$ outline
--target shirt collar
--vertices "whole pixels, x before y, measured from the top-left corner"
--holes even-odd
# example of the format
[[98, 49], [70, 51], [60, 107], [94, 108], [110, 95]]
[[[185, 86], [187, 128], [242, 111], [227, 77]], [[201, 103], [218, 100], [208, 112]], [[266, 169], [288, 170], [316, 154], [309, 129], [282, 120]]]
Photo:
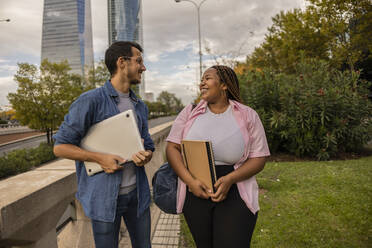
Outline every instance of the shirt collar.
[[[195, 108], [194, 114], [198, 113], [204, 113], [206, 111], [207, 107], [207, 101], [206, 101], [202, 99], [199, 103]], [[231, 105], [234, 110], [238, 110], [240, 107], [240, 103], [234, 100], [230, 100], [229, 98], [229, 104]]]
[[[107, 80], [103, 87], [107, 92], [109, 95], [115, 99], [115, 101], [118, 101], [118, 96], [119, 96], [115, 89], [112, 85], [111, 81], [109, 80]], [[138, 99], [134, 92], [130, 89], [129, 90], [129, 96], [136, 104], [138, 101]]]

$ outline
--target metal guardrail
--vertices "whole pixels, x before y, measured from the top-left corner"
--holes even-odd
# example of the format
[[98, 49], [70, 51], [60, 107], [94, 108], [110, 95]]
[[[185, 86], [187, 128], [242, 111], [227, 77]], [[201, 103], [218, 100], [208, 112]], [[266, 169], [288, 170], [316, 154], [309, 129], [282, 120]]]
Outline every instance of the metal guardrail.
[[10, 128], [19, 127], [22, 125], [18, 124], [0, 124], [0, 128]]

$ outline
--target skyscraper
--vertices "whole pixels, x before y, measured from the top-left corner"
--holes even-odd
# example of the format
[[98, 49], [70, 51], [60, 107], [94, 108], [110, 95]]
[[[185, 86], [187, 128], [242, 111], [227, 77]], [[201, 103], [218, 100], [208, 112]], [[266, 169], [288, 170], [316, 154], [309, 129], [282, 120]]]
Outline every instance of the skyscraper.
[[[143, 47], [143, 38], [142, 15], [142, 0], [108, 0], [108, 29], [109, 45], [116, 41], [134, 41], [138, 43]], [[143, 98], [145, 91], [145, 86], [144, 75], [142, 81], [140, 85], [139, 93]]]
[[44, 0], [43, 26], [42, 29], [42, 41], [41, 58], [42, 60], [46, 58], [50, 61], [55, 62], [61, 62], [63, 59], [68, 61], [73, 72], [81, 75], [86, 76], [89, 70], [94, 64], [93, 52], [92, 31], [91, 15], [90, 0]]

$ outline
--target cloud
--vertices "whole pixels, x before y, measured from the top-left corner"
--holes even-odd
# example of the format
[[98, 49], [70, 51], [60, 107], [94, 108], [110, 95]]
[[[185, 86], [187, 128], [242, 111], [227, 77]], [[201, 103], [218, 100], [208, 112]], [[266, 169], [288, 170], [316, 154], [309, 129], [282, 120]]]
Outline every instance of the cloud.
[[108, 44], [108, 35], [107, 26], [108, 28], [107, 19], [107, 1], [97, 0], [91, 0], [91, 8], [92, 16], [91, 14], [92, 22], [93, 47], [95, 59], [96, 61], [101, 59], [104, 57], [104, 53], [107, 48]]
[[18, 51], [26, 52], [32, 55], [39, 55], [41, 47], [42, 14], [43, 1], [13, 1], [8, 0], [4, 1], [1, 1], [0, 6], [2, 17], [11, 19], [11, 22], [0, 22], [0, 27], [1, 33], [0, 40], [1, 48], [0, 46], [1, 56], [16, 56]]
[[8, 104], [7, 95], [11, 92], [15, 92], [17, 89], [17, 84], [14, 82], [13, 77], [9, 76], [7, 77], [0, 77], [0, 105], [6, 105]]
[[[271, 24], [271, 17], [283, 10], [287, 10], [297, 7], [301, 7], [302, 0], [278, 0], [274, 1], [262, 0], [250, 0], [219, 1], [207, 0], [200, 8], [201, 35], [203, 48], [207, 42], [216, 53], [222, 53], [227, 50], [238, 50], [243, 43], [247, 43], [246, 48], [246, 52], [252, 51], [254, 47], [260, 44], [263, 40], [266, 30]], [[189, 2], [160, 1], [144, 0], [144, 32], [146, 51], [151, 54], [155, 50], [157, 54], [178, 49], [182, 49], [182, 47], [189, 44], [193, 44], [194, 52], [198, 52], [198, 33], [197, 16], [196, 8]]]
[[[145, 62], [148, 67], [146, 74], [146, 89], [157, 94], [162, 90], [167, 90], [182, 98], [184, 103], [188, 103], [195, 93], [192, 84], [198, 80], [199, 72], [197, 13], [195, 7], [188, 1], [177, 3], [173, 0], [142, 0], [143, 6], [143, 23]], [[206, 45], [210, 48], [214, 56], [224, 55], [240, 50], [239, 58], [243, 60], [252, 50], [262, 42], [267, 29], [272, 23], [271, 18], [282, 10], [288, 10], [297, 7], [303, 7], [303, 0], [206, 0], [200, 9], [201, 17], [201, 31], [202, 43], [205, 65], [210, 65], [212, 58], [205, 51]], [[0, 61], [6, 61], [8, 74], [0, 70], [1, 83], [0, 105], [7, 101], [2, 92], [15, 89], [10, 82], [17, 62], [39, 63], [41, 46], [43, 6], [43, 1], [15, 0], [0, 0], [1, 18], [10, 18], [12, 22], [0, 22]], [[94, 52], [96, 61], [103, 58], [104, 52], [108, 46], [107, 1], [99, 0], [91, 0], [93, 42]]]
[[0, 60], [0, 76], [3, 73], [9, 74], [10, 72], [11, 74], [15, 73], [18, 67], [15, 65], [11, 65], [7, 64], [3, 65], [2, 64]]
[[156, 71], [146, 72], [147, 91], [152, 91], [155, 95], [155, 100], [161, 91], [167, 91], [171, 93], [174, 93], [177, 97], [181, 99], [184, 105], [191, 103], [196, 96], [198, 87], [197, 86], [193, 72], [190, 68], [189, 70], [180, 70], [169, 76], [165, 76], [161, 74]]

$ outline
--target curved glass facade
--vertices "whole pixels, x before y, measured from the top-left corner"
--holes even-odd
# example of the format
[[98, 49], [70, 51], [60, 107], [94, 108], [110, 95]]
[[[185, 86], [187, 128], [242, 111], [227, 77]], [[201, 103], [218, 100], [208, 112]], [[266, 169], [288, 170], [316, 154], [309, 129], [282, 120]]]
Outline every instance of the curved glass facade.
[[143, 46], [142, 29], [142, 11], [141, 0], [108, 0], [108, 14], [109, 36], [109, 45], [116, 41], [135, 41]]
[[[138, 43], [143, 47], [143, 40], [142, 17], [142, 4], [141, 0], [108, 0], [108, 29], [109, 45], [116, 41], [134, 41]], [[142, 78], [142, 82], [137, 90], [142, 98], [144, 97], [145, 89], [145, 76], [143, 73]]]
[[42, 29], [42, 41], [41, 58], [42, 60], [46, 58], [50, 61], [55, 62], [60, 62], [66, 59], [69, 63], [73, 73], [76, 73], [85, 76], [94, 63], [93, 50], [91, 16], [90, 0], [44, 0], [43, 26]]

